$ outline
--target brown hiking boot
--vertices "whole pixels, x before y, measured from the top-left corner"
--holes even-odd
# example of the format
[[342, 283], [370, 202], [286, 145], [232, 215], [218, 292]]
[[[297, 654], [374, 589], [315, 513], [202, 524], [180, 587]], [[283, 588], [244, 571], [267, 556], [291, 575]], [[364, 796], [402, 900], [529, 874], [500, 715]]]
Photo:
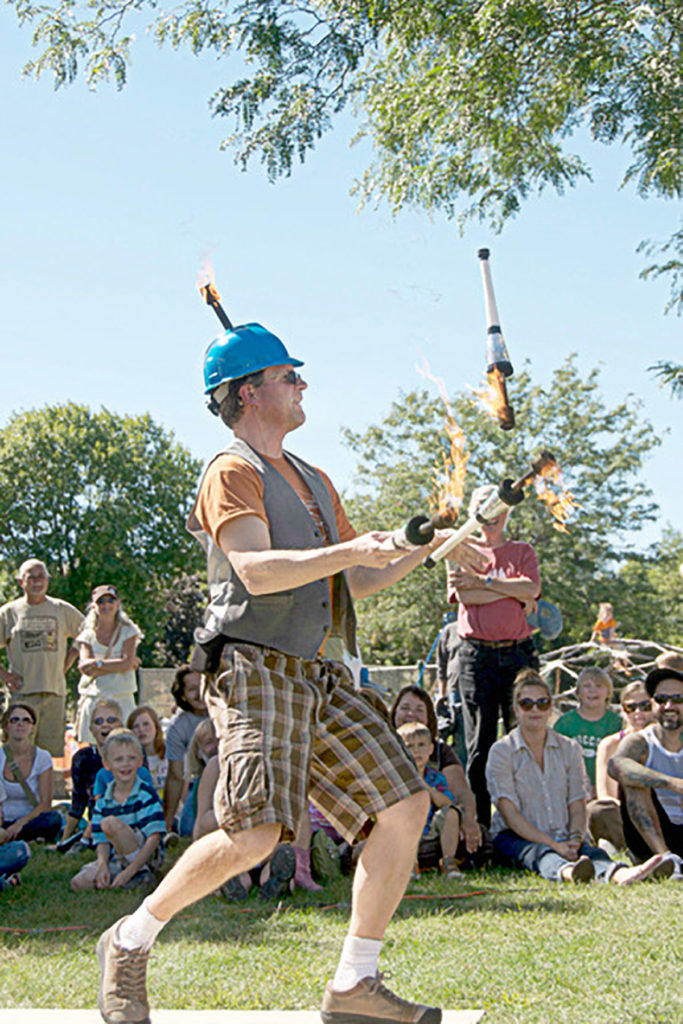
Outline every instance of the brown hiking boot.
[[408, 1002], [395, 995], [382, 984], [384, 975], [379, 972], [375, 978], [364, 978], [349, 991], [335, 992], [329, 983], [326, 987], [321, 1008], [321, 1017], [324, 1024], [406, 1024], [440, 1024], [443, 1015], [440, 1009]]
[[149, 1009], [146, 988], [146, 970], [149, 952], [141, 949], [127, 950], [118, 945], [116, 940], [119, 927], [127, 918], [123, 917], [102, 934], [97, 945], [97, 954], [100, 966], [101, 976], [98, 997], [98, 1006], [102, 1017], [107, 1024], [150, 1024]]

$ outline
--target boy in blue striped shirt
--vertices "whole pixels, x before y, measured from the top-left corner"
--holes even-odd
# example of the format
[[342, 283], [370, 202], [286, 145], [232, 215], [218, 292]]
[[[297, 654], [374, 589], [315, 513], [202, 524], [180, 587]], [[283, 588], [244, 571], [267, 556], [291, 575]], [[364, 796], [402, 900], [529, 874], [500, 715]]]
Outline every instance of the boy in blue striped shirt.
[[130, 730], [117, 729], [109, 735], [103, 746], [102, 757], [104, 766], [112, 772], [113, 779], [95, 805], [92, 820], [92, 841], [97, 849], [97, 860], [85, 865], [71, 881], [72, 891], [82, 891], [88, 889], [131, 888], [151, 877], [151, 864], [158, 860], [161, 840], [166, 831], [162, 805], [154, 788], [138, 776], [138, 770], [143, 762], [143, 750], [137, 738]]

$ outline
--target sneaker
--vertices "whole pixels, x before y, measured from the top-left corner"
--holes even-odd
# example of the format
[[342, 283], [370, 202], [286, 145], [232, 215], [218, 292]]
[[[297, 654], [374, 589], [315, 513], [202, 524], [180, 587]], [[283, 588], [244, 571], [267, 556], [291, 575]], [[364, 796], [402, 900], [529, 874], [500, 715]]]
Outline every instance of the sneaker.
[[574, 862], [567, 866], [566, 873], [562, 875], [565, 880], [575, 883], [587, 883], [594, 879], [595, 875], [595, 869], [592, 861], [587, 855], [583, 855]]
[[109, 1024], [150, 1024], [149, 1009], [146, 988], [146, 970], [149, 952], [141, 949], [127, 950], [117, 944], [116, 939], [119, 927], [128, 917], [123, 917], [102, 934], [97, 945], [97, 953], [101, 973], [100, 986], [98, 996], [98, 1006], [103, 1020]]
[[445, 857], [442, 858], [440, 866], [447, 879], [453, 880], [457, 879], [461, 879], [464, 877], [462, 872], [459, 868], [459, 863], [455, 858]]
[[231, 902], [246, 900], [249, 894], [245, 886], [244, 886], [237, 875], [222, 885], [218, 891], [224, 898]]
[[290, 844], [280, 844], [275, 850], [269, 862], [269, 876], [266, 882], [260, 886], [259, 895], [261, 899], [277, 899], [288, 891], [290, 882], [294, 877], [296, 866], [296, 859], [294, 851]]
[[314, 832], [311, 842], [311, 867], [313, 875], [318, 881], [325, 882], [337, 880], [342, 876], [339, 853], [333, 839], [325, 833], [324, 829], [319, 829]]
[[379, 972], [375, 978], [365, 978], [348, 991], [338, 992], [334, 991], [329, 983], [326, 987], [321, 1008], [321, 1018], [324, 1024], [387, 1024], [440, 1024], [442, 1017], [441, 1009], [426, 1006], [409, 1002], [398, 997], [383, 985], [383, 975]]

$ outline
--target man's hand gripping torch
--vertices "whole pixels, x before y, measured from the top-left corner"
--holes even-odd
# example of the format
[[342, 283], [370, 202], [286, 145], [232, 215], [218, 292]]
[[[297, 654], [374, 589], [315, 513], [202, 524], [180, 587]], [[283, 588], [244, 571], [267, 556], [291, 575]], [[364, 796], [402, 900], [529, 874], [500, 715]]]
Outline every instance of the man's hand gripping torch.
[[532, 462], [530, 470], [517, 480], [504, 479], [494, 494], [482, 504], [475, 515], [471, 517], [433, 552], [424, 561], [424, 565], [431, 568], [447, 556], [461, 543], [476, 532], [481, 525], [491, 521], [508, 508], [518, 504], [524, 499], [524, 486], [532, 479], [557, 462], [549, 451], [542, 451]]

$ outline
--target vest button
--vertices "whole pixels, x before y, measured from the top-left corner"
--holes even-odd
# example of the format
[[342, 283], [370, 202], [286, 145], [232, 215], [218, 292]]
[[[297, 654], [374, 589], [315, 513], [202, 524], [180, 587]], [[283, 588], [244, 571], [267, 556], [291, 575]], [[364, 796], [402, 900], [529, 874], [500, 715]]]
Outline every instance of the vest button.
[[329, 606], [329, 601], [325, 600], [323, 601], [322, 602], [322, 607], [324, 608], [328, 608]]

